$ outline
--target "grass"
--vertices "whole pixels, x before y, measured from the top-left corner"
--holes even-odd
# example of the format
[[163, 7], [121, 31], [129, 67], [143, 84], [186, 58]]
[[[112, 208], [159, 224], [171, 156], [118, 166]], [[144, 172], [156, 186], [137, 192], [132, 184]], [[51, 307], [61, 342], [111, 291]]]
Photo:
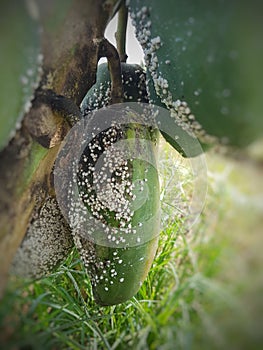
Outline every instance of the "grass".
[[76, 251], [50, 276], [35, 282], [27, 282], [13, 277], [10, 281], [7, 292], [0, 306], [0, 349], [134, 349], [138, 350], [155, 349], [165, 350], [176, 349], [261, 349], [263, 344], [262, 319], [263, 304], [262, 297], [263, 285], [261, 276], [262, 260], [261, 246], [262, 240], [262, 170], [259, 165], [230, 160], [214, 154], [207, 154], [208, 174], [208, 189], [204, 209], [193, 226], [187, 226], [187, 211], [192, 198], [195, 180], [190, 168], [191, 164], [177, 155], [166, 145], [162, 151], [160, 162], [162, 177], [162, 206], [163, 210], [162, 225], [158, 252], [151, 270], [140, 290], [132, 299], [120, 305], [109, 307], [99, 307], [94, 303], [90, 284]]

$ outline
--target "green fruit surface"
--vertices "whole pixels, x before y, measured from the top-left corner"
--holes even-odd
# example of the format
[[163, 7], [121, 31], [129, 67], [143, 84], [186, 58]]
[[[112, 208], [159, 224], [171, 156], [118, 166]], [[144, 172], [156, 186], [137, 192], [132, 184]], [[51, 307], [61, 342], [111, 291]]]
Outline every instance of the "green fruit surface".
[[130, 248], [125, 248], [111, 249], [101, 246], [96, 246], [97, 256], [100, 261], [106, 260], [111, 261], [109, 267], [105, 269], [106, 273], [99, 273], [98, 276], [102, 278], [97, 285], [93, 285], [93, 293], [95, 300], [99, 305], [106, 306], [120, 304], [132, 298], [139, 290], [147, 276], [152, 264], [158, 245], [158, 238], [154, 238], [154, 239], [141, 245]]
[[39, 74], [38, 70], [39, 66], [39, 46], [40, 48], [38, 23], [30, 15], [25, 5], [26, 1], [22, 1], [10, 0], [12, 1], [3, 0], [0, 4], [0, 89], [0, 149], [6, 145], [22, 118], [25, 111], [28, 107], [34, 91]]
[[[261, 67], [263, 60], [263, 35], [262, 5], [257, 1], [227, 1], [219, 0], [213, 1], [203, 0], [197, 1], [167, 0], [163, 1], [155, 0], [130, 0], [130, 9], [137, 31], [138, 38], [143, 46], [146, 58], [150, 63], [146, 65], [152, 101], [158, 105], [161, 100], [165, 106], [166, 95], [164, 89], [156, 89], [156, 77], [161, 77], [167, 80], [169, 86], [167, 90], [172, 94], [174, 101], [179, 100], [186, 101], [192, 113], [208, 135], [211, 135], [233, 146], [244, 147], [257, 138], [262, 137], [263, 131], [263, 124], [262, 111], [263, 71]], [[151, 59], [152, 42], [160, 39], [160, 44], [155, 52], [158, 62], [154, 63]], [[157, 67], [152, 70], [155, 63]]]
[[[99, 305], [112, 305], [122, 303], [133, 297], [140, 288], [148, 273], [153, 261], [156, 252], [160, 227], [159, 217], [160, 204], [159, 181], [157, 167], [158, 131], [149, 126], [144, 125], [129, 112], [126, 124], [118, 124], [117, 128], [119, 135], [115, 142], [125, 142], [127, 154], [127, 162], [125, 167], [120, 166], [114, 177], [112, 190], [124, 187], [123, 197], [119, 199], [112, 196], [110, 202], [106, 189], [104, 195], [99, 197], [96, 191], [95, 180], [98, 180], [93, 172], [88, 175], [89, 169], [96, 168], [96, 160], [92, 163], [90, 156], [90, 150], [94, 144], [101, 144], [101, 155], [105, 150], [103, 144], [104, 136], [99, 135], [90, 142], [84, 152], [82, 157], [87, 157], [88, 161], [80, 160], [79, 183], [79, 191], [87, 210], [91, 212], [93, 216], [99, 215], [102, 222], [108, 227], [118, 229], [108, 237], [106, 231], [96, 232], [98, 238], [97, 242], [86, 244], [86, 248], [79, 250], [85, 264], [92, 283], [94, 298]], [[123, 212], [123, 216], [118, 216], [119, 211], [114, 209], [124, 199], [128, 202], [128, 209]], [[94, 130], [93, 118], [89, 124], [89, 129]], [[85, 258], [86, 251], [90, 249], [89, 258]], [[124, 230], [119, 230], [120, 226]], [[92, 196], [91, 203], [89, 200]]]

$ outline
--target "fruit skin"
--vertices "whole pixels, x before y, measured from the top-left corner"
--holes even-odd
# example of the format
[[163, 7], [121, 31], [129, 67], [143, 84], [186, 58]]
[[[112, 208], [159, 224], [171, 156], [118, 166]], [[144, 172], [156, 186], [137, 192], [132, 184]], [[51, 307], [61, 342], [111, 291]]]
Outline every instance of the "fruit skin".
[[[158, 237], [146, 243], [132, 248], [123, 249], [125, 248], [119, 248], [117, 252], [119, 259], [114, 261], [113, 251], [111, 248], [107, 253], [107, 257], [112, 263], [103, 275], [104, 281], [107, 277], [109, 281], [113, 280], [113, 284], [107, 283], [107, 284], [99, 282], [96, 286], [93, 286], [94, 297], [97, 303], [104, 306], [122, 303], [133, 297], [139, 290], [147, 276], [153, 262], [158, 245]], [[117, 273], [117, 276], [113, 279], [110, 271], [114, 269]], [[103, 252], [103, 247], [97, 247], [97, 251], [101, 253]], [[122, 260], [122, 265], [117, 263]], [[100, 277], [103, 274], [99, 274]], [[104, 289], [108, 287], [108, 290]]]
[[94, 299], [97, 304], [103, 306], [107, 306], [116, 305], [125, 302], [130, 299], [138, 292], [142, 285], [148, 274], [155, 256], [158, 246], [158, 237], [155, 238], [148, 242], [141, 245], [130, 248], [118, 248], [114, 249], [98, 245], [93, 245], [88, 241], [80, 237], [75, 243], [80, 252], [81, 257], [91, 280]]
[[[115, 124], [114, 130], [118, 132], [114, 142], [127, 142], [127, 163], [118, 165], [122, 176], [112, 174], [112, 192], [124, 185], [123, 198], [115, 198], [115, 204], [121, 203], [124, 198], [130, 205], [122, 212], [123, 216], [118, 217], [118, 211], [111, 208], [112, 203], [103, 205], [109, 202], [106, 190], [104, 198], [94, 193], [94, 173], [89, 169], [94, 169], [97, 159], [92, 163], [91, 151], [96, 143], [101, 146], [101, 152], [96, 155], [98, 159], [106, 150], [105, 143], [106, 133], [112, 139], [109, 129], [102, 135], [96, 136], [88, 145], [83, 153], [79, 166], [78, 179], [79, 193], [87, 209], [95, 217], [99, 218], [108, 227], [113, 228], [112, 238], [115, 234], [115, 239], [108, 238], [106, 231], [98, 233], [105, 237], [103, 245], [82, 234], [75, 235], [75, 242], [91, 280], [95, 301], [100, 305], [115, 305], [126, 301], [134, 296], [141, 286], [150, 269], [157, 249], [160, 226], [159, 206], [160, 204], [159, 183], [157, 167], [157, 161], [159, 134], [158, 130], [148, 126], [143, 125], [136, 114], [135, 120], [130, 113], [125, 124]], [[89, 122], [89, 129], [94, 131], [96, 123], [100, 124], [100, 118], [106, 118], [102, 111], [98, 117], [99, 110]], [[121, 242], [121, 237], [125, 238], [125, 243]], [[123, 231], [119, 231], [119, 227], [123, 227]], [[102, 190], [105, 183], [101, 182]], [[114, 242], [120, 239], [120, 244]], [[143, 183], [142, 188], [138, 185]], [[129, 190], [127, 196], [125, 191]], [[114, 201], [114, 196], [110, 199]]]
[[24, 115], [29, 110], [34, 93], [40, 78], [41, 63], [40, 46], [39, 24], [29, 15], [25, 1], [7, 0], [1, 0], [0, 5], [0, 31], [1, 35], [0, 46], [0, 77], [1, 75], [0, 85], [0, 150], [6, 147], [8, 143], [13, 137], [16, 131], [21, 127], [21, 123]]
[[[202, 126], [202, 135], [199, 130], [196, 134], [201, 141], [211, 143], [221, 142], [233, 147], [243, 148], [257, 139], [262, 137], [263, 124], [262, 111], [263, 71], [261, 67], [263, 59], [263, 43], [262, 38], [263, 22], [260, 14], [258, 2], [236, 1], [211, 1], [203, 0], [199, 1], [191, 0], [186, 2], [181, 0], [170, 1], [148, 0], [130, 0], [129, 5], [138, 38], [145, 52], [147, 73], [147, 79], [151, 79], [157, 94], [168, 105], [168, 91], [172, 96], [172, 101], [180, 100], [186, 101], [197, 122]], [[158, 89], [156, 85], [159, 77], [167, 80], [168, 87]], [[158, 105], [158, 100], [152, 101]]]

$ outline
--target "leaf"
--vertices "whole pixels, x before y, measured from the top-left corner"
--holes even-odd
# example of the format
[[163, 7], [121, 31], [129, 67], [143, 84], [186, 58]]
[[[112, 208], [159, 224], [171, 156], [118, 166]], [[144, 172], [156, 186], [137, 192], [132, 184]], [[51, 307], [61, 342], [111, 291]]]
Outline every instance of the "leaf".
[[11, 1], [3, 0], [0, 5], [0, 77], [1, 75], [0, 86], [0, 149], [6, 145], [15, 129], [19, 127], [22, 118], [24, 113], [30, 106], [30, 100], [36, 88], [39, 74], [38, 70], [41, 56], [39, 54], [39, 35], [38, 24], [29, 13], [24, 1]]
[[[262, 36], [263, 22], [255, 2], [251, 4], [244, 1], [227, 1], [217, 0], [212, 2], [204, 0], [197, 1], [193, 0], [187, 2], [178, 0], [169, 1], [147, 0], [142, 1], [130, 0], [130, 10], [137, 32], [137, 36], [144, 50], [149, 77], [149, 88], [154, 103], [160, 104], [160, 99], [164, 105], [178, 114], [179, 106], [179, 100], [187, 102], [187, 110], [179, 114], [179, 118], [186, 119], [201, 141], [210, 142], [216, 140], [206, 136], [210, 135], [232, 145], [242, 147], [261, 136], [263, 128], [262, 107], [263, 75], [260, 67], [263, 61], [263, 45]], [[193, 115], [198, 123], [192, 121]], [[199, 122], [204, 130], [200, 129]]]

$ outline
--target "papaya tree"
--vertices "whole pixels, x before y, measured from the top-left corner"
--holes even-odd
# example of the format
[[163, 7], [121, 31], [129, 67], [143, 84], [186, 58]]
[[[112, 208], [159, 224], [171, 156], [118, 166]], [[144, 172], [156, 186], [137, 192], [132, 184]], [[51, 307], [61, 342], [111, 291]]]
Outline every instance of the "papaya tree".
[[[157, 149], [160, 135], [185, 157], [195, 157], [214, 145], [226, 146], [229, 151], [240, 150], [262, 136], [263, 120], [261, 116], [263, 81], [259, 68], [263, 58], [262, 23], [257, 7], [243, 2], [218, 0], [212, 3], [206, 0], [192, 1], [106, 0], [4, 1], [0, 5], [1, 48], [0, 141], [1, 192], [0, 199], [1, 230], [0, 235], [0, 269], [2, 294], [10, 269], [26, 277], [37, 278], [47, 274], [70, 253], [73, 246], [77, 247], [91, 280], [95, 299], [101, 305], [117, 304], [126, 300], [135, 294], [149, 271], [158, 245], [159, 219], [159, 190]], [[128, 14], [132, 18], [138, 40], [144, 51], [145, 67], [126, 63], [125, 39]], [[118, 26], [116, 34], [116, 47], [105, 38], [105, 30], [109, 21], [118, 14]], [[101, 57], [106, 57], [107, 63], [97, 65]], [[104, 164], [97, 169], [97, 164], [103, 155]], [[114, 144], [126, 144], [121, 150]], [[108, 177], [103, 170], [110, 168]]]

